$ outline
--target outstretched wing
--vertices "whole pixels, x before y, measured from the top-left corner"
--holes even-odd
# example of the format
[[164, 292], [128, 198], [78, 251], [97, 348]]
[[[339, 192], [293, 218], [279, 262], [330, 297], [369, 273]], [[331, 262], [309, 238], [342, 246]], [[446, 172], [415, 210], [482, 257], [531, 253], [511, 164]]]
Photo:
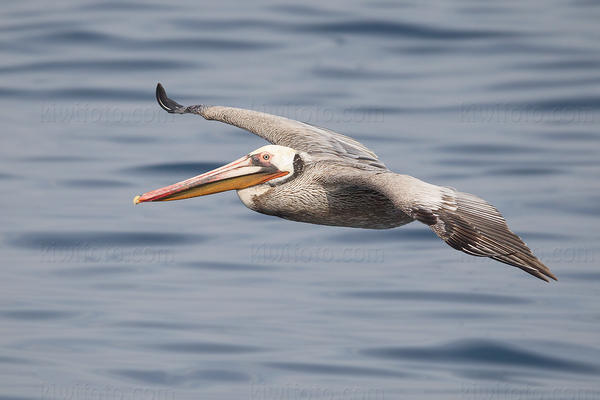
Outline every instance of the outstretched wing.
[[496, 208], [477, 196], [452, 189], [429, 184], [409, 176], [390, 173], [378, 175], [379, 184], [403, 211], [413, 218], [430, 226], [433, 231], [450, 246], [471, 255], [490, 258], [519, 268], [543, 280], [548, 281], [547, 277], [557, 280], [549, 268], [542, 263], [519, 237], [509, 229], [504, 218]]
[[231, 107], [201, 105], [183, 106], [168, 97], [162, 85], [158, 83], [156, 90], [156, 97], [159, 104], [166, 112], [182, 114], [187, 113], [202, 115], [206, 120], [215, 120], [239, 127], [263, 138], [273, 144], [289, 147], [299, 151], [303, 151], [320, 158], [332, 158], [382, 169], [387, 169], [374, 153], [356, 140], [330, 130], [290, 119], [261, 112]]

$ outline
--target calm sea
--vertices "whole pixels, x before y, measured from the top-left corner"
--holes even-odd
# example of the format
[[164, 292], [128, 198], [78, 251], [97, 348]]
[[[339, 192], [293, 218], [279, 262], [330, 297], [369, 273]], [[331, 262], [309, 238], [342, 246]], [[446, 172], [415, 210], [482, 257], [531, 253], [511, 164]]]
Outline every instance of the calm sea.
[[[4, 2], [0, 16], [1, 221], [0, 228], [0, 400], [61, 399], [169, 399], [600, 399], [600, 3], [592, 1], [430, 2], [406, 1], [237, 2], [39, 1]], [[232, 127], [191, 116], [173, 116], [159, 109], [153, 96], [157, 81], [179, 102], [233, 105], [288, 116], [349, 134], [373, 149], [392, 170], [477, 194], [493, 203], [560, 280], [548, 285], [514, 268], [454, 251], [419, 223], [383, 232], [300, 224], [252, 213], [230, 192], [186, 201], [132, 206], [133, 196], [220, 166], [264, 144], [262, 140]]]

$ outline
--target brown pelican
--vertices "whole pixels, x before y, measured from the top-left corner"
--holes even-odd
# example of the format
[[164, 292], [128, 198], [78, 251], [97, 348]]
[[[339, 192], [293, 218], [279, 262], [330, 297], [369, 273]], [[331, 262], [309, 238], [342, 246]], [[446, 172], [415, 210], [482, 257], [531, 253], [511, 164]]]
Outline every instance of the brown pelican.
[[165, 90], [159, 82], [156, 89], [156, 97], [161, 107], [169, 113], [184, 114], [198, 114], [206, 119], [224, 122], [249, 131], [265, 139], [272, 144], [260, 148], [224, 166], [169, 186], [148, 192], [134, 198], [134, 203], [178, 200], [236, 189], [239, 197], [246, 206], [254, 211], [295, 221], [325, 225], [375, 229], [386, 229], [400, 226], [416, 220], [428, 225], [439, 237], [452, 247], [474, 256], [487, 257], [519, 268], [545, 281], [556, 278], [517, 235], [512, 232], [497, 209], [479, 197], [447, 187], [433, 185], [410, 176], [395, 173], [386, 168], [374, 153], [356, 140], [324, 128], [266, 113], [231, 107], [201, 105], [183, 106], [167, 97]]

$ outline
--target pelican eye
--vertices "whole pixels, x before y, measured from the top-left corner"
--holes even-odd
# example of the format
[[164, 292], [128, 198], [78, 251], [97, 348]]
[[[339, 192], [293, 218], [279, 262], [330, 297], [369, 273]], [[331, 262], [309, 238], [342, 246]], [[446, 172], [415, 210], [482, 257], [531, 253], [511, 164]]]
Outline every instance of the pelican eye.
[[266, 161], [270, 159], [270, 155], [268, 154], [263, 154], [262, 158]]

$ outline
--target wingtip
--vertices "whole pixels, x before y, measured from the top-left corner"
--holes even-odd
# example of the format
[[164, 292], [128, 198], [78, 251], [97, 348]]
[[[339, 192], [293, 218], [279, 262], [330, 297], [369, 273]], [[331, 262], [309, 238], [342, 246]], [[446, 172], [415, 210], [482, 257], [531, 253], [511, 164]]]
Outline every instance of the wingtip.
[[168, 97], [164, 88], [160, 82], [156, 85], [156, 97], [157, 101], [161, 107], [166, 111], [170, 113], [176, 113], [184, 107]]
[[536, 258], [535, 257], [535, 262], [529, 264], [525, 263], [526, 268], [522, 268], [522, 265], [520, 268], [529, 273], [546, 282], [550, 282], [550, 279], [554, 281], [558, 281], [557, 277], [551, 272], [549, 268]]
[[543, 278], [546, 282], [550, 282], [549, 278], [553, 280], [554, 281], [558, 281], [557, 277], [553, 274], [547, 266], [534, 256], [535, 260], [536, 261], [534, 266], [538, 272]]

